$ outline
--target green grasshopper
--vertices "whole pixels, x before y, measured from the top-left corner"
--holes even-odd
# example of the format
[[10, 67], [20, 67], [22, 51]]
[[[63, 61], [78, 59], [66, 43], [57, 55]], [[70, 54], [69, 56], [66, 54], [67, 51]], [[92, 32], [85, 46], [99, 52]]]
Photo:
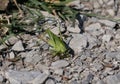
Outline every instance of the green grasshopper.
[[63, 39], [59, 37], [52, 32], [51, 33], [50, 29], [48, 29], [45, 31], [46, 35], [47, 33], [49, 38], [46, 40], [47, 39], [43, 39], [43, 37], [39, 37], [44, 41], [46, 42], [52, 47], [52, 51], [55, 52], [53, 54], [54, 56], [60, 54], [65, 54], [68, 49], [66, 46], [66, 45], [63, 40]]

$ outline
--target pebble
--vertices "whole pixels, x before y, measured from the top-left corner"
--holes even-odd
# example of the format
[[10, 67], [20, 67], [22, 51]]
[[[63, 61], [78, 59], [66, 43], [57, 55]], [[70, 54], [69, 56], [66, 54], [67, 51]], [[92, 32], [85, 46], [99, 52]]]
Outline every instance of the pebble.
[[48, 77], [48, 75], [44, 73], [40, 74], [39, 74], [35, 79], [30, 82], [33, 84], [43, 84]]
[[111, 21], [107, 20], [99, 20], [99, 22], [107, 26], [112, 28], [115, 27], [116, 23], [116, 22]]
[[[10, 70], [5, 72], [5, 76], [10, 82], [10, 84], [25, 84], [29, 83], [29, 82], [37, 77], [38, 76], [43, 74], [40, 72], [34, 71], [36, 72], [32, 71], [31, 72], [25, 71], [20, 71]], [[43, 81], [42, 78], [41, 80]]]
[[105, 58], [106, 56], [106, 60], [111, 60], [115, 58], [118, 54], [120, 52], [107, 52]]
[[116, 34], [115, 37], [116, 39], [120, 39], [120, 34]]
[[54, 73], [59, 75], [63, 75], [63, 69], [55, 69]]
[[91, 73], [90, 72], [86, 79], [87, 82], [90, 83], [91, 83], [94, 77], [95, 76]]
[[9, 55], [10, 59], [13, 59], [15, 56], [14, 52], [10, 52]]
[[108, 42], [112, 39], [112, 35], [103, 35], [102, 40], [104, 42]]
[[75, 24], [75, 27], [69, 26], [67, 28], [68, 31], [74, 33], [80, 33], [81, 30], [80, 29], [77, 24], [76, 26]]
[[[50, 58], [51, 54], [49, 50], [49, 45], [45, 42], [41, 41], [36, 35], [24, 34], [20, 34], [18, 38], [18, 36], [12, 36], [5, 41], [5, 43], [9, 45], [8, 46], [0, 45], [0, 64], [1, 62], [0, 71], [0, 84], [4, 81], [4, 84], [120, 84], [120, 50], [120, 38], [119, 21], [115, 22], [105, 18], [103, 19], [102, 20], [101, 15], [108, 16], [113, 19], [119, 19], [119, 14], [120, 12], [117, 10], [118, 2], [120, 0], [75, 0], [75, 2], [66, 4], [72, 8], [79, 10], [84, 10], [76, 15], [76, 20], [75, 25], [71, 24], [74, 22], [68, 20], [62, 23], [62, 21], [54, 15], [52, 15], [45, 11], [41, 11], [42, 14], [45, 15], [45, 20], [49, 20], [43, 25], [41, 24], [45, 22], [44, 21], [43, 19], [38, 22], [38, 24], [45, 28], [43, 29], [51, 28], [52, 32], [58, 35], [59, 31], [59, 26], [62, 32], [64, 31], [63, 35], [67, 36], [64, 39], [66, 43], [74, 51], [74, 55], [67, 58], [59, 59], [59, 57], [51, 57]], [[22, 65], [21, 61], [16, 62], [10, 62], [6, 61], [6, 57], [10, 54], [10, 59], [14, 58], [16, 54], [16, 50], [17, 51], [17, 55], [23, 57], [23, 62], [25, 66], [23, 68], [23, 63]], [[88, 13], [99, 14], [95, 17], [91, 17], [93, 16], [88, 17], [87, 14], [82, 14], [86, 12]], [[34, 27], [33, 31], [34, 30], [35, 30], [38, 25], [33, 23]], [[36, 32], [36, 34], [41, 33], [41, 28], [39, 33], [39, 30], [34, 32]], [[119, 28], [115, 30], [114, 26], [118, 27]], [[31, 22], [28, 21], [28, 26]], [[23, 43], [27, 44], [24, 47]], [[81, 33], [83, 29], [84, 31], [85, 32]], [[9, 65], [10, 63], [14, 64], [13, 65]], [[58, 23], [59, 20], [61, 24]], [[116, 12], [118, 11], [118, 15]], [[100, 14], [100, 18], [98, 18], [99, 16]], [[103, 61], [104, 63], [100, 62]], [[116, 24], [117, 22], [118, 26]], [[31, 27], [30, 30], [32, 30]], [[116, 3], [113, 2], [115, 1]], [[111, 66], [113, 65], [114, 67]]]
[[69, 84], [79, 84], [76, 80], [72, 80]]
[[93, 7], [97, 9], [100, 8], [100, 5], [97, 1], [97, 0], [93, 2]]
[[108, 7], [109, 6], [112, 6], [114, 2], [115, 1], [111, 0], [107, 2]]
[[102, 43], [95, 37], [90, 36], [92, 35], [87, 35], [87, 36], [89, 47], [87, 48], [92, 49], [94, 47], [98, 46]]
[[114, 16], [115, 14], [114, 10], [112, 9], [108, 9], [107, 11], [109, 15]]
[[107, 74], [111, 75], [114, 74], [114, 71], [112, 71], [112, 68], [107, 68], [109, 67], [105, 68], [104, 72], [105, 76]]
[[[87, 46], [87, 39], [85, 35], [77, 34], [73, 34], [72, 37], [73, 35], [73, 40], [72, 38], [69, 44], [70, 48], [72, 48], [75, 52], [76, 53], [80, 53], [83, 49], [84, 48], [88, 47]], [[78, 45], [79, 45], [79, 46], [78, 47]]]
[[2, 44], [1, 46], [0, 44], [0, 50], [6, 49], [8, 47]]
[[56, 84], [54, 80], [50, 79], [47, 79], [45, 83], [46, 84]]
[[100, 71], [104, 68], [103, 65], [98, 62], [94, 62], [92, 65], [91, 63], [92, 67], [91, 69], [94, 71]]
[[120, 71], [117, 75], [116, 73], [117, 78], [120, 80]]
[[118, 52], [115, 57], [116, 57], [117, 60], [120, 60], [120, 52]]
[[120, 83], [120, 79], [119, 81], [120, 77], [119, 79], [116, 75], [112, 75], [114, 76], [110, 76], [106, 77], [106, 80], [107, 84], [119, 84]]
[[4, 78], [2, 78], [4, 77], [0, 75], [0, 82], [2, 82]]
[[90, 31], [95, 31], [101, 29], [101, 27], [100, 23], [94, 23], [92, 24], [91, 24], [85, 28], [85, 30]]
[[24, 51], [25, 50], [23, 46], [23, 44], [21, 40], [18, 41], [13, 45], [12, 50], [17, 51]]
[[65, 60], [57, 60], [59, 61], [52, 62], [51, 67], [56, 68], [60, 68], [68, 66], [70, 64]]
[[24, 59], [25, 63], [31, 63], [35, 65], [35, 64], [39, 62], [42, 58], [40, 54], [39, 49], [38, 51], [33, 50], [31, 51], [27, 52], [29, 53], [24, 53], [26, 54], [21, 57], [25, 57], [25, 61]]
[[19, 39], [17, 37], [13, 36], [9, 38], [8, 41], [11, 45], [12, 45], [19, 41]]
[[51, 29], [51, 30], [54, 34], [58, 35], [60, 32], [64, 32], [65, 30], [66, 29], [61, 27], [60, 29], [57, 27], [54, 28]]
[[98, 80], [96, 84], [105, 84], [102, 80], [99, 80], [99, 82]]

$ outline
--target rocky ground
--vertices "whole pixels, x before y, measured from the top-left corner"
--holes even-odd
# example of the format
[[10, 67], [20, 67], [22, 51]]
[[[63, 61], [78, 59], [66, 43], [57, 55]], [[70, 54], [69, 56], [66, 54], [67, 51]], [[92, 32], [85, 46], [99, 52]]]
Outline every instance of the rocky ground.
[[[67, 29], [62, 25], [61, 27], [60, 25], [61, 31], [66, 31], [64, 34], [68, 36], [65, 40], [65, 41], [74, 52], [74, 55], [71, 56], [67, 58], [61, 59], [57, 56], [53, 58], [51, 56], [49, 50], [49, 45], [41, 40], [35, 35], [26, 34], [22, 34], [18, 36], [13, 36], [6, 41], [7, 42], [5, 43], [9, 45], [9, 49], [8, 47], [4, 45], [0, 45], [0, 80], [1, 84], [120, 84], [120, 32], [119, 21], [111, 21], [110, 18], [109, 19], [105, 19], [93, 17], [88, 17], [84, 15], [80, 14], [78, 15], [79, 17], [77, 21], [76, 19], [75, 27], [74, 27], [69, 23], [66, 24]], [[89, 12], [93, 12], [97, 14], [113, 17], [111, 19], [115, 19], [120, 17], [119, 4], [118, 0], [84, 0], [79, 4], [78, 2], [74, 2], [75, 6], [79, 9], [86, 10]], [[57, 34], [59, 33], [59, 29], [52, 23], [54, 22], [48, 21], [48, 25], [54, 27], [50, 30]], [[54, 23], [57, 24], [59, 23]]]

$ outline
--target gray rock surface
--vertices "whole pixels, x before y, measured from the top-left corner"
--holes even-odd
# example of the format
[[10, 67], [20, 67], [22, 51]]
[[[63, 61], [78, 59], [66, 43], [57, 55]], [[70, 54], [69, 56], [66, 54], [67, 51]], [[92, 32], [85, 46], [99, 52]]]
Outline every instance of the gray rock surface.
[[119, 78], [115, 75], [111, 76], [108, 76], [106, 79], [107, 84], [119, 84], [120, 82]]
[[55, 69], [54, 73], [59, 75], [63, 75], [63, 69]]
[[40, 74], [36, 77], [36, 78], [31, 81], [32, 84], [43, 84], [48, 77], [48, 75], [44, 73]]
[[95, 31], [101, 29], [101, 27], [100, 23], [93, 23], [95, 24], [90, 24], [89, 26], [85, 28], [85, 30], [90, 31]]
[[19, 39], [17, 37], [13, 36], [9, 38], [8, 41], [11, 45], [15, 44], [18, 40], [19, 42]]
[[72, 38], [69, 45], [76, 53], [80, 53], [83, 49], [84, 48], [88, 47], [87, 46], [87, 39], [85, 35], [77, 34], [73, 34], [72, 37], [73, 35], [73, 40]]
[[50, 79], [46, 80], [45, 84], [56, 84], [54, 80]]
[[2, 82], [4, 78], [2, 77], [4, 76], [0, 75], [0, 82]]
[[[30, 82], [32, 80], [36, 79], [36, 77], [44, 75], [42, 74], [44, 73], [33, 71], [30, 72], [26, 71], [18, 71], [8, 70], [10, 71], [6, 71], [5, 73], [6, 79], [7, 77], [10, 82], [10, 84], [26, 84]], [[41, 82], [45, 80], [44, 79], [42, 80], [41, 78]]]
[[117, 22], [113, 22], [108, 20], [99, 20], [99, 22], [107, 26], [112, 28], [115, 27], [116, 23]]
[[99, 82], [98, 80], [96, 84], [105, 84], [102, 80], [99, 80]]
[[22, 56], [25, 57], [25, 62], [28, 63], [36, 64], [37, 63], [42, 59], [42, 57], [39, 51], [37, 51], [33, 50], [29, 52]]
[[103, 35], [102, 39], [104, 43], [105, 42], [109, 42], [112, 38], [112, 35]]
[[59, 61], [52, 62], [51, 67], [56, 68], [60, 68], [68, 66], [70, 64], [65, 60], [57, 60]]
[[[47, 20], [44, 25], [41, 24], [40, 26], [36, 24], [32, 23], [34, 25], [30, 25], [26, 30], [27, 31], [31, 30], [36, 32], [36, 35], [26, 34], [21, 34], [14, 36], [12, 36], [4, 42], [8, 45], [5, 45], [7, 46], [0, 44], [0, 84], [120, 84], [120, 26], [119, 22], [120, 23], [118, 19], [120, 18], [120, 4], [119, 6], [120, 1], [118, 0], [75, 0], [75, 2], [67, 4], [65, 5], [69, 6], [74, 9], [81, 10], [76, 16], [76, 21], [74, 25], [73, 22], [69, 20], [65, 21], [60, 20], [56, 15], [52, 15], [45, 11], [41, 11], [42, 14], [45, 15], [45, 20]], [[73, 51], [71, 55], [66, 52], [69, 57], [65, 58], [62, 59], [59, 57], [59, 53], [57, 56], [53, 57], [50, 47], [46, 41], [45, 43], [42, 39], [38, 38], [38, 33], [42, 34], [45, 29], [50, 28], [52, 32], [58, 35], [59, 37], [58, 33], [60, 32], [58, 27], [60, 27], [60, 28], [62, 32], [63, 39], [68, 47], [69, 47], [74, 50]], [[22, 22], [28, 22], [27, 25], [31, 24], [32, 18], [29, 19]], [[37, 27], [42, 27], [43, 29], [37, 30], [36, 31]], [[16, 58], [20, 56], [21, 58], [19, 59]], [[64, 56], [64, 54], [61, 54], [60, 56]], [[24, 9], [24, 5], [22, 8]], [[35, 17], [39, 19], [39, 18], [35, 16]], [[59, 45], [58, 43], [55, 44]], [[40, 24], [40, 22], [37, 23]], [[83, 30], [84, 32], [81, 31]], [[65, 56], [66, 57], [66, 53]]]
[[8, 46], [2, 45], [0, 45], [0, 50], [6, 49], [7, 47]]
[[19, 51], [24, 51], [25, 49], [24, 48], [21, 40], [18, 41], [13, 45], [12, 50]]

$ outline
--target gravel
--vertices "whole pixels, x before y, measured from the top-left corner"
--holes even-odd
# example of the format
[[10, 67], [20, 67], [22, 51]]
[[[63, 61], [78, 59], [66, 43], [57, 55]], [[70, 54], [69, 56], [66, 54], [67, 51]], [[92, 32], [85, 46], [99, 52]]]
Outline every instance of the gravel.
[[21, 40], [18, 41], [13, 45], [12, 50], [17, 51], [24, 51], [25, 50], [23, 46], [23, 44]]
[[[32, 72], [24, 71], [14, 71], [16, 70], [12, 71], [14, 70], [8, 70], [10, 71], [6, 71], [5, 74], [6, 78], [8, 78], [8, 80], [9, 80], [11, 84], [22, 84], [20, 83], [25, 84], [26, 84], [30, 82], [31, 80], [35, 80], [36, 79], [40, 76], [44, 77], [43, 76], [45, 75], [39, 72], [31, 71]], [[41, 82], [45, 80], [43, 79], [45, 78], [41, 79]], [[37, 82], [37, 84], [38, 84], [38, 83]]]
[[[59, 56], [53, 57], [51, 53], [50, 46], [45, 42], [41, 40], [35, 35], [25, 34], [17, 36], [12, 36], [7, 40], [5, 42], [7, 45], [0, 44], [0, 84], [120, 84], [120, 35], [119, 22], [114, 21], [107, 19], [106, 18], [102, 19], [95, 17], [88, 17], [84, 15], [80, 14], [81, 15], [78, 14], [76, 18], [75, 26], [70, 22], [68, 22], [62, 23], [62, 21], [58, 22], [63, 24], [61, 24], [60, 26], [63, 36], [65, 36], [64, 40], [68, 46], [69, 47], [73, 50], [73, 54], [68, 57], [65, 55], [66, 58], [61, 59]], [[73, 3], [66, 4], [69, 6], [73, 7], [73, 8], [78, 10], [78, 9], [90, 12], [91, 14], [91, 11], [97, 14], [103, 15], [107, 17], [107, 16], [111, 16], [114, 20], [115, 19], [120, 17], [120, 13], [119, 10], [117, 16], [115, 13], [114, 5], [116, 4], [113, 2], [118, 0], [80, 0], [82, 1], [77, 0]], [[54, 18], [54, 20], [51, 18], [48, 19], [51, 19], [48, 23], [45, 28], [51, 28], [51, 31], [58, 35], [60, 31], [57, 25], [59, 25], [56, 21], [58, 21], [58, 19]], [[46, 12], [42, 12], [45, 17], [47, 17], [50, 15], [50, 17], [54, 17], [55, 16], [51, 15]], [[118, 27], [115, 27], [117, 23]], [[80, 32], [84, 30], [84, 32]]]
[[60, 68], [68, 66], [70, 64], [65, 60], [59, 60], [51, 63], [51, 67], [56, 68]]
[[[78, 34], [74, 34], [72, 35], [73, 39], [72, 38], [69, 44], [69, 46], [76, 52], [74, 53], [79, 53], [83, 50], [82, 49], [87, 47], [87, 39], [85, 35]], [[76, 37], [76, 38], [75, 39], [75, 37]], [[79, 45], [79, 46], [78, 47], [78, 45]]]

